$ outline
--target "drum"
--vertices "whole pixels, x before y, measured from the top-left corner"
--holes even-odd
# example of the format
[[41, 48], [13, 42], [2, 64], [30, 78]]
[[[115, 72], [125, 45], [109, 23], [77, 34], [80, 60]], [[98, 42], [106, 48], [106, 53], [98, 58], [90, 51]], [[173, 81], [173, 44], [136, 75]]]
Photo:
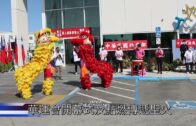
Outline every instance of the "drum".
[[134, 75], [139, 75], [139, 70], [140, 70], [143, 72], [141, 73], [143, 77], [144, 73], [144, 67], [145, 69], [143, 60], [133, 60], [131, 66], [131, 73], [132, 77]]

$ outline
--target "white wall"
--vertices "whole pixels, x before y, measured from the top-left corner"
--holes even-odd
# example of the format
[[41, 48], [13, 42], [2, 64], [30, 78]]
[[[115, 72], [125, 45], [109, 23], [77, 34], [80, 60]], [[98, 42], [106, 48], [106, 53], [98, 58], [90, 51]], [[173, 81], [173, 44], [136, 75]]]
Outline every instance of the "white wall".
[[103, 34], [108, 33], [112, 33], [110, 32], [118, 34], [119, 33], [125, 32], [124, 25], [125, 25], [124, 22], [125, 18], [124, 11], [124, 0], [100, 0], [100, 13], [101, 13], [100, 15]]
[[104, 34], [113, 34], [134, 33], [138, 33], [155, 32], [155, 27], [160, 26], [163, 32], [171, 31], [175, 30], [173, 25], [176, 16], [185, 16], [183, 15], [182, 14], [182, 10], [185, 6], [185, 4], [196, 7], [196, 0], [100, 0], [100, 9], [101, 15], [100, 13], [101, 25], [101, 33]]
[[161, 31], [173, 31], [174, 29], [173, 23], [175, 20], [176, 15], [177, 17], [177, 10], [178, 0], [150, 0], [152, 1], [151, 4], [151, 21], [152, 27], [150, 31], [154, 32], [155, 31], [155, 27], [159, 26], [161, 27]]
[[127, 33], [142, 32], [140, 31], [145, 32], [151, 30], [151, 25], [148, 24], [151, 24], [151, 19], [150, 15], [151, 15], [150, 7], [150, 3], [149, 1], [141, 0], [124, 0], [125, 2], [125, 20], [125, 26], [126, 32], [124, 33]]
[[[27, 5], [26, 0], [11, 0], [11, 5], [12, 21], [12, 32], [14, 36], [17, 36], [18, 48], [19, 60], [18, 58], [19, 64], [18, 64], [19, 66], [23, 65], [22, 61], [21, 50], [21, 44], [25, 45], [24, 46], [25, 52], [27, 52], [28, 46], [28, 24], [27, 9]], [[21, 41], [21, 36], [23, 39], [23, 44]]]

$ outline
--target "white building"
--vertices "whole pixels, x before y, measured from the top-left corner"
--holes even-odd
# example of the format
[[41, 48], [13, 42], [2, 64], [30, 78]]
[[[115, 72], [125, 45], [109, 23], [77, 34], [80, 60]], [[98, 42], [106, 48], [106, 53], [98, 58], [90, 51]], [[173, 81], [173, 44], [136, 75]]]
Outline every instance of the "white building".
[[[161, 32], [161, 44], [163, 48], [167, 49], [166, 54], [168, 59], [171, 59], [172, 55], [171, 51], [173, 39], [181, 38], [185, 39], [196, 38], [196, 0], [130, 0], [42, 0], [43, 4], [42, 21], [43, 27], [58, 28], [64, 28], [87, 27], [91, 27], [91, 31], [95, 39], [95, 53], [97, 56], [100, 46], [105, 42], [111, 41], [134, 40], [139, 40], [143, 39], [148, 40], [149, 51], [154, 49], [152, 48], [156, 48], [156, 41], [155, 28], [160, 26]], [[67, 63], [69, 63], [71, 58], [71, 45], [69, 44], [69, 40], [65, 40], [63, 44], [65, 47], [65, 58]], [[182, 19], [188, 19], [185, 21], [180, 23], [180, 27], [177, 31], [177, 22], [176, 17]], [[147, 52], [147, 56], [151, 56], [151, 51]]]

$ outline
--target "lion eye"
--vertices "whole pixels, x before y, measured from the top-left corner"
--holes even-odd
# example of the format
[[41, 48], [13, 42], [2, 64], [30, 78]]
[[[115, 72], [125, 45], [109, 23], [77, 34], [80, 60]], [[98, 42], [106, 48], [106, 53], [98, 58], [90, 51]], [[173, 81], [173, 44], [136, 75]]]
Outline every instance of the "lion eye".
[[85, 39], [88, 37], [86, 35], [82, 35], [82, 38]]
[[46, 36], [50, 36], [50, 32], [46, 32], [45, 34]]

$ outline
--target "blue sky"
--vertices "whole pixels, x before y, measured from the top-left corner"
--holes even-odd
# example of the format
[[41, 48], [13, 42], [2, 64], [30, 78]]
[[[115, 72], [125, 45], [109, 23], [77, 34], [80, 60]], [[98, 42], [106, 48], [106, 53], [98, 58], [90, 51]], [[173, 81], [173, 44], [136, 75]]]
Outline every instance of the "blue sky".
[[42, 7], [42, 0], [28, 0], [28, 16], [29, 28], [29, 32], [35, 32], [41, 29], [42, 27], [41, 13]]
[[[40, 0], [28, 0], [28, 22], [29, 30], [30, 34], [32, 32], [38, 31], [37, 30], [41, 29], [41, 17], [42, 1]], [[12, 28], [11, 27], [12, 24], [10, 23], [12, 22], [11, 19], [11, 0], [1, 0], [0, 9], [0, 32], [11, 32]]]

